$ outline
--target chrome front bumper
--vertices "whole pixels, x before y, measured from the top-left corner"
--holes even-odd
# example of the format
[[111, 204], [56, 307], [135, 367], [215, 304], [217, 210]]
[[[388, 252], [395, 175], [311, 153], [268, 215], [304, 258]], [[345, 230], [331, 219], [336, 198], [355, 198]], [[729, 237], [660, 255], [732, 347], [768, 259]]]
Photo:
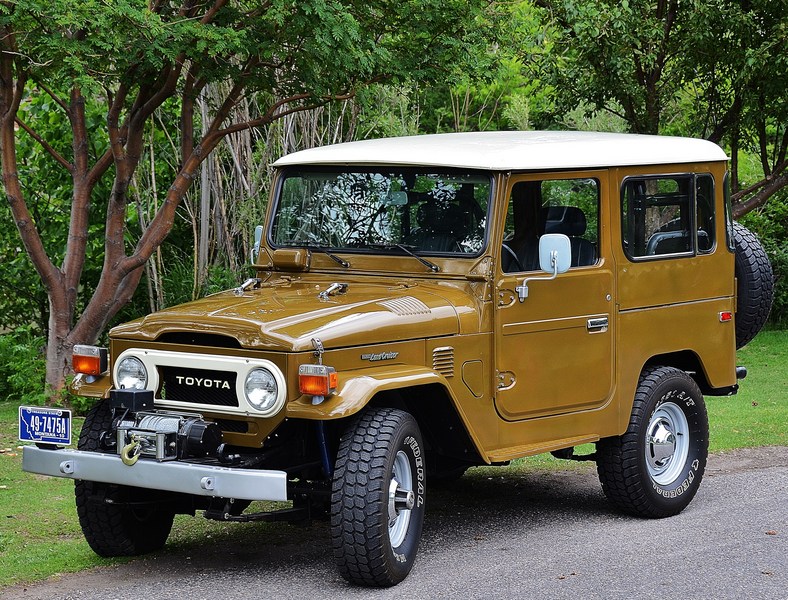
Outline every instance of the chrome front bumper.
[[75, 450], [49, 450], [26, 445], [23, 449], [23, 460], [22, 467], [24, 471], [51, 476], [169, 491], [195, 495], [251, 500], [287, 501], [287, 474], [283, 471], [241, 469], [173, 461], [163, 462], [141, 459], [131, 466], [124, 465], [119, 455]]

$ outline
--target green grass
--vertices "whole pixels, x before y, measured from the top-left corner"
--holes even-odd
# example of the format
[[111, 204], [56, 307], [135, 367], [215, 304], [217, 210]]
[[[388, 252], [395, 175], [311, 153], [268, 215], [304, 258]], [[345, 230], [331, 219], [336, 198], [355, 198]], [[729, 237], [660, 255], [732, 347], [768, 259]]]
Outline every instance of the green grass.
[[749, 345], [738, 352], [738, 364], [748, 367], [748, 377], [740, 382], [740, 391], [735, 397], [706, 397], [710, 423], [710, 450], [714, 452], [746, 447], [755, 447], [769, 445], [788, 445], [788, 330], [778, 331], [762, 331]]
[[[17, 403], [0, 401], [0, 588], [16, 583], [39, 580], [56, 574], [76, 571], [100, 565], [116, 564], [128, 559], [102, 559], [91, 551], [81, 534], [74, 505], [72, 481], [35, 475], [21, 471], [21, 451], [17, 447]], [[764, 331], [749, 345], [739, 352], [738, 363], [748, 367], [749, 375], [742, 383], [738, 396], [707, 398], [711, 432], [711, 451], [718, 452], [737, 448], [788, 444], [788, 331]], [[209, 537], [212, 544], [230, 541], [238, 547], [247, 546], [253, 548], [258, 539], [264, 539], [266, 544], [286, 544], [311, 539], [321, 534], [309, 528], [299, 529], [280, 524], [260, 523], [241, 525], [211, 522], [199, 517], [178, 516], [167, 546], [169, 552], [201, 547]], [[521, 475], [528, 472], [589, 468], [585, 464], [560, 461], [547, 454], [516, 461], [507, 471], [496, 468], [479, 468], [477, 476]], [[594, 448], [589, 445], [578, 449], [578, 453], [590, 453]], [[83, 419], [75, 418], [75, 440]]]

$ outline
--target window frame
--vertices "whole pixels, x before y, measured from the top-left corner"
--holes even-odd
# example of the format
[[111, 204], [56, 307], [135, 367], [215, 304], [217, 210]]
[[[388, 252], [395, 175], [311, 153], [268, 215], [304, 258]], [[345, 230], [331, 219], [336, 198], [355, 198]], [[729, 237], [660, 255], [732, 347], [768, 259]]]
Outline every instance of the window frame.
[[[603, 194], [605, 187], [603, 180], [604, 176], [600, 170], [595, 169], [590, 171], [576, 172], [569, 172], [561, 171], [541, 173], [537, 172], [523, 173], [519, 172], [511, 174], [509, 181], [505, 187], [507, 196], [506, 197], [505, 211], [500, 225], [503, 237], [506, 233], [506, 226], [512, 199], [512, 193], [515, 186], [522, 183], [535, 182], [575, 181], [586, 180], [594, 182], [596, 189], [596, 257], [594, 263], [587, 265], [575, 265], [570, 267], [571, 270], [596, 268], [601, 264], [602, 260], [601, 248], [603, 231], [602, 222], [603, 207], [607, 204], [603, 202]], [[498, 269], [503, 276], [517, 275], [518, 277], [524, 274], [542, 272], [538, 269], [518, 271], [520, 270], [508, 271], [503, 269], [502, 261], [498, 260]], [[506, 241], [502, 236], [501, 245]], [[503, 252], [503, 248], [498, 248], [499, 253]]]
[[[717, 181], [713, 173], [706, 171], [686, 172], [654, 173], [638, 175], [628, 175], [622, 179], [620, 187], [620, 203], [619, 201], [621, 245], [627, 259], [632, 263], [695, 257], [713, 254], [717, 246], [717, 238], [716, 231], [718, 215], [716, 200]], [[689, 180], [689, 186], [687, 207], [691, 230], [693, 234], [690, 238], [691, 245], [690, 250], [684, 251], [650, 255], [651, 254], [633, 255], [629, 246], [626, 242], [631, 241], [632, 237], [627, 235], [629, 216], [632, 210], [628, 205], [628, 211], [624, 210], [627, 199], [626, 194], [628, 182], [632, 180], [680, 180], [682, 179]], [[713, 210], [714, 224], [715, 229], [713, 243], [708, 250], [699, 251], [698, 234], [698, 205], [697, 198], [699, 177], [707, 177], [711, 178], [712, 194], [711, 206]]]

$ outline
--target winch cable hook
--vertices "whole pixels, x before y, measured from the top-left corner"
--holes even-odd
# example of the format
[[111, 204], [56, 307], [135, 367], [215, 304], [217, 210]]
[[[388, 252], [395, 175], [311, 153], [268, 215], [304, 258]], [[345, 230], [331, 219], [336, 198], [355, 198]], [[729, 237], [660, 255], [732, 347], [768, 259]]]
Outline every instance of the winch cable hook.
[[123, 448], [120, 455], [123, 463], [128, 466], [133, 466], [138, 460], [142, 450], [140, 440], [137, 438], [132, 438], [132, 441]]

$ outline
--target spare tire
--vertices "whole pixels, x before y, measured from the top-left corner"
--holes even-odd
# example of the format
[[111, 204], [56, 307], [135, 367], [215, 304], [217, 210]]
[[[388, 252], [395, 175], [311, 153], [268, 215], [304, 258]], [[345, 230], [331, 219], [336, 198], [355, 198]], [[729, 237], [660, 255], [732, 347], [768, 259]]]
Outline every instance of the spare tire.
[[741, 348], [752, 340], [762, 328], [768, 317], [772, 303], [774, 282], [772, 268], [767, 253], [755, 235], [739, 223], [733, 222], [733, 229], [735, 248], [735, 274], [737, 285], [737, 307], [735, 316], [736, 348]]

